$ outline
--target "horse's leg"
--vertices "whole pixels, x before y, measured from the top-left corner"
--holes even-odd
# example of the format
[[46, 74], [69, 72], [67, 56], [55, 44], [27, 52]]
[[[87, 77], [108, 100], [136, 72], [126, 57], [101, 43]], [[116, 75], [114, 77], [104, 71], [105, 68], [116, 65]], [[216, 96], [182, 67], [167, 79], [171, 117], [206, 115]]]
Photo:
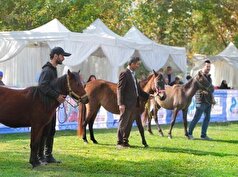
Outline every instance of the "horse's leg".
[[49, 125], [51, 124], [47, 124], [43, 129], [42, 134], [40, 138], [40, 143], [38, 151], [38, 157], [39, 161], [43, 164], [47, 164], [45, 156], [45, 150], [46, 140], [49, 134], [50, 127]]
[[148, 147], [148, 145], [145, 139], [144, 130], [141, 119], [140, 115], [136, 115], [136, 123], [140, 133], [142, 140], [142, 144], [145, 146], [143, 147]]
[[[97, 111], [98, 112], [97, 110], [93, 116], [92, 116], [90, 120], [89, 125], [90, 139], [92, 140], [94, 144], [98, 144], [98, 143], [95, 138], [94, 136], [93, 127], [94, 122], [97, 115]], [[100, 106], [98, 109], [99, 111]]]
[[38, 158], [37, 155], [39, 148], [40, 143], [43, 131], [43, 129], [44, 128], [40, 127], [35, 126], [37, 127], [32, 126], [31, 129], [31, 140], [30, 147], [31, 149], [29, 162], [33, 167], [33, 168], [37, 166], [41, 165], [41, 163]]
[[153, 135], [153, 133], [151, 127], [152, 113], [148, 111], [149, 112], [147, 116], [148, 116], [148, 118], [147, 129], [150, 134]]
[[187, 123], [187, 115], [188, 109], [184, 109], [186, 110], [182, 110], [183, 114], [184, 130], [186, 138], [187, 137], [188, 137]]
[[[78, 109], [79, 109], [78, 120], [78, 133], [79, 137], [83, 137], [82, 138], [85, 143], [88, 143], [86, 136], [86, 132], [87, 120], [86, 116], [89, 110], [87, 109], [85, 104], [80, 103]], [[90, 102], [89, 102], [88, 106], [89, 105], [88, 107], [90, 107]]]
[[147, 114], [147, 110], [146, 107], [141, 115], [141, 118], [143, 127], [147, 126], [147, 117], [148, 119]]
[[159, 135], [163, 137], [164, 135], [162, 130], [158, 121], [158, 115], [157, 117], [158, 110], [156, 107], [153, 111], [154, 117], [155, 122], [158, 128]]
[[175, 108], [173, 111], [171, 124], [170, 125], [169, 133], [168, 134], [168, 138], [172, 139], [172, 129], [175, 123], [176, 119], [179, 109]]
[[88, 143], [87, 136], [86, 135], [87, 131], [86, 128], [91, 118], [91, 108], [92, 106], [90, 104], [90, 102], [88, 107], [85, 106], [84, 109], [85, 107], [84, 114], [86, 115], [82, 116], [86, 119], [83, 120], [83, 136], [82, 137], [84, 138], [82, 138], [84, 142], [84, 143]]
[[86, 120], [83, 122], [83, 136], [82, 137], [84, 138], [82, 138], [85, 143], [89, 143], [88, 142], [86, 134], [86, 130], [87, 124], [88, 124]]

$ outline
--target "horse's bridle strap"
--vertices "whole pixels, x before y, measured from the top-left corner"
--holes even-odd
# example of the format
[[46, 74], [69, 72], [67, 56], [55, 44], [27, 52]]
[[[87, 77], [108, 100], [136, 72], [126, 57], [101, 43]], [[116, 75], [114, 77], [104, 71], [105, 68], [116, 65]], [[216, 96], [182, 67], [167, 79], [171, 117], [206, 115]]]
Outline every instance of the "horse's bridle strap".
[[82, 96], [81, 97], [73, 91], [72, 91], [69, 81], [69, 75], [67, 75], [67, 84], [69, 92], [69, 96], [72, 98], [74, 97], [72, 97], [73, 95], [76, 99], [77, 97], [77, 102], [80, 102], [82, 98], [86, 97], [88, 95], [86, 94], [85, 94]]

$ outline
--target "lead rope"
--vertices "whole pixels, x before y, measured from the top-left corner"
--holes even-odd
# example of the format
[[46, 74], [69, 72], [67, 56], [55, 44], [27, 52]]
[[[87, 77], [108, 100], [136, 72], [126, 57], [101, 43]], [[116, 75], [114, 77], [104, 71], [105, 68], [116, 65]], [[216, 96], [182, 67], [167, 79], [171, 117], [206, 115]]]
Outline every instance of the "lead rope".
[[[64, 104], [66, 103], [62, 103], [62, 107], [61, 105], [57, 108], [58, 116], [58, 122], [61, 124], [65, 123], [68, 119], [68, 117], [65, 106]], [[60, 119], [60, 110], [63, 109], [64, 113], [63, 111], [64, 115], [64, 119], [62, 122]]]
[[[78, 104], [82, 101], [80, 100], [86, 96], [88, 95], [86, 94], [81, 97], [78, 95], [73, 91], [72, 91], [69, 81], [69, 77], [67, 74], [67, 83], [69, 94], [68, 94], [76, 104], [74, 105], [69, 101], [66, 99], [65, 100], [69, 105], [75, 109], [80, 105]], [[68, 120], [68, 115], [66, 111], [65, 104], [65, 103], [64, 101], [62, 108], [60, 105], [57, 109], [58, 113], [58, 119], [59, 123], [63, 124], [64, 123]], [[59, 114], [59, 110], [61, 109], [64, 109], [64, 117], [65, 117], [63, 121], [60, 121], [59, 116], [60, 118]], [[73, 95], [76, 99], [77, 97], [77, 100], [72, 97]]]

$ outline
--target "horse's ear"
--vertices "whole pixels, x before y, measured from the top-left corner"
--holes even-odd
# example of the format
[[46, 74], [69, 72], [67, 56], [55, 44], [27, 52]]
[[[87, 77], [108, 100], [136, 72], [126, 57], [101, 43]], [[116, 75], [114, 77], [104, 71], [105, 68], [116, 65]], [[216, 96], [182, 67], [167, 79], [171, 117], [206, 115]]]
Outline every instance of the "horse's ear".
[[80, 71], [80, 69], [78, 72], [79, 75]]
[[68, 68], [68, 72], [67, 72], [70, 77], [72, 76], [72, 74], [70, 70]]
[[156, 76], [159, 74], [153, 69], [153, 74]]
[[199, 71], [198, 74], [200, 78], [202, 75], [202, 71]]

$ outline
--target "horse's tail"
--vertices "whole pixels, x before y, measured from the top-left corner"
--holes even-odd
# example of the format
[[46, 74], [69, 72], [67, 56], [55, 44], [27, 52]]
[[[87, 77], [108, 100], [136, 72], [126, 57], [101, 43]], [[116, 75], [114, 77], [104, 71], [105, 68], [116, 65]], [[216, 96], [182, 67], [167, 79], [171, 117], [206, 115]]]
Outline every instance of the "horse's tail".
[[86, 112], [86, 108], [85, 104], [80, 103], [78, 109], [79, 107], [78, 122], [78, 129], [77, 133], [79, 137], [82, 137], [83, 133], [83, 126], [85, 119]]
[[143, 113], [141, 114], [142, 120], [142, 125], [145, 127], [147, 125], [149, 114], [148, 116], [149, 112], [149, 99], [145, 105]]
[[145, 108], [143, 113], [141, 115], [142, 122], [142, 126], [145, 127], [147, 125], [148, 117], [148, 110]]

